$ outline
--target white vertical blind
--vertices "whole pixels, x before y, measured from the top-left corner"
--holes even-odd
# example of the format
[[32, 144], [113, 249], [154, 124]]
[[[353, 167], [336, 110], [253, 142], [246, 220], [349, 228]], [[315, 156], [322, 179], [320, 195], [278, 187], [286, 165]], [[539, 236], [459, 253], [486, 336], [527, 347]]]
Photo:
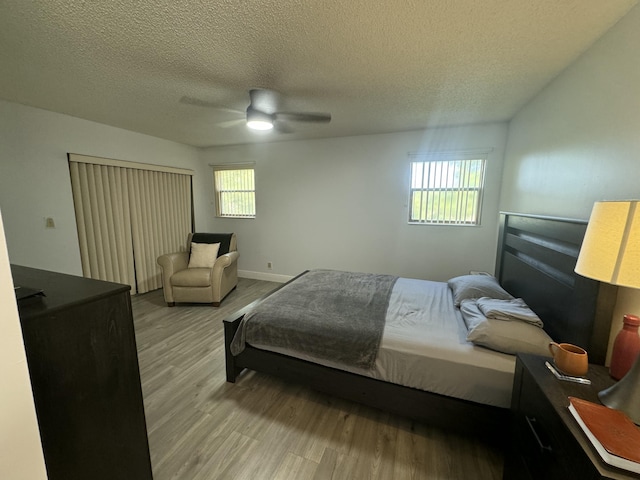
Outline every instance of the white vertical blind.
[[69, 162], [83, 273], [85, 277], [127, 284], [132, 287], [133, 292], [136, 288], [128, 190], [126, 186], [126, 172], [121, 168]]
[[486, 157], [480, 157], [465, 159], [448, 158], [444, 155], [436, 155], [432, 158], [427, 155], [410, 154], [411, 159], [420, 161], [411, 161], [411, 178], [409, 219], [410, 223], [419, 223], [435, 225], [479, 225]]
[[255, 184], [254, 169], [252, 165], [248, 166], [244, 165], [212, 165], [214, 172], [214, 185], [216, 204], [216, 214], [220, 217], [235, 217], [254, 218], [256, 213], [255, 204]]
[[[160, 272], [155, 260], [159, 255], [184, 249], [187, 236], [192, 227], [191, 186], [190, 174], [142, 169], [100, 164], [87, 163], [87, 156], [76, 161], [77, 155], [69, 154], [69, 161], [83, 273], [87, 277], [132, 285], [132, 292], [142, 293], [162, 287]], [[90, 160], [100, 160], [90, 156]]]

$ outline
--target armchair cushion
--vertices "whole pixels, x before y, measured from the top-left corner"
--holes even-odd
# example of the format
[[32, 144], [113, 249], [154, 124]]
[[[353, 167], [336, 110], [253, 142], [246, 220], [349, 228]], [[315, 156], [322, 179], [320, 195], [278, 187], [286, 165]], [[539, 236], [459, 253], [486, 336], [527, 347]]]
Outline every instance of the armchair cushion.
[[206, 243], [199, 243], [191, 242], [191, 253], [188, 266], [189, 269], [198, 268], [213, 268], [215, 262], [218, 256], [220, 243], [214, 243], [210, 244]]
[[211, 268], [189, 268], [175, 273], [171, 278], [171, 285], [177, 287], [209, 287], [212, 283], [212, 272]]

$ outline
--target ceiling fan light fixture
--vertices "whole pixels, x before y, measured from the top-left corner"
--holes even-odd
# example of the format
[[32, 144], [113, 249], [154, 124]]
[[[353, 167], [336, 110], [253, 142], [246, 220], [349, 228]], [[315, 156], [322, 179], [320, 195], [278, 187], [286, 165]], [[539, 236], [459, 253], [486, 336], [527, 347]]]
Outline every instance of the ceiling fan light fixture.
[[269, 130], [273, 128], [273, 124], [269, 121], [257, 120], [250, 120], [248, 121], [247, 122], [247, 127], [254, 130]]
[[271, 115], [259, 111], [249, 107], [247, 110], [247, 127], [254, 130], [259, 130], [264, 131], [273, 129], [273, 119]]

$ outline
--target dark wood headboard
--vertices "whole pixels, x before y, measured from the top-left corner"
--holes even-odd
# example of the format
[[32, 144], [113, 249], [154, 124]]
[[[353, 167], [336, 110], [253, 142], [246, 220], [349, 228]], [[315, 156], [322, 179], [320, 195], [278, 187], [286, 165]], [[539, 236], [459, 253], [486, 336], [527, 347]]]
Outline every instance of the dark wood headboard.
[[544, 328], [555, 341], [572, 343], [587, 349], [591, 363], [604, 364], [608, 345], [613, 307], [616, 299], [617, 287], [585, 278], [575, 273], [574, 269], [587, 225], [587, 221], [581, 220], [501, 212], [500, 217], [500, 226], [496, 264], [496, 275], [505, 289], [514, 296], [522, 298], [544, 323]]

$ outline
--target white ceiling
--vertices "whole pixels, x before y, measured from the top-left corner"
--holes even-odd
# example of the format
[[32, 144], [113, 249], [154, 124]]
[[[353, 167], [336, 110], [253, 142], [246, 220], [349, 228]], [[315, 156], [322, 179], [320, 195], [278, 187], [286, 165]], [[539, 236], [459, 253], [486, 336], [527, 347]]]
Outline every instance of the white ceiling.
[[[200, 147], [265, 141], [340, 136], [419, 129], [427, 127], [507, 120], [636, 4], [638, 0], [399, 0], [388, 1], [364, 0], [2, 0], [0, 4], [0, 98]], [[219, 124], [242, 118], [248, 103], [248, 89], [255, 87], [273, 88], [283, 94], [282, 110], [331, 112], [331, 124], [295, 124], [295, 134], [254, 133], [241, 123], [223, 129]], [[185, 95], [223, 108], [204, 107], [179, 101]]]

